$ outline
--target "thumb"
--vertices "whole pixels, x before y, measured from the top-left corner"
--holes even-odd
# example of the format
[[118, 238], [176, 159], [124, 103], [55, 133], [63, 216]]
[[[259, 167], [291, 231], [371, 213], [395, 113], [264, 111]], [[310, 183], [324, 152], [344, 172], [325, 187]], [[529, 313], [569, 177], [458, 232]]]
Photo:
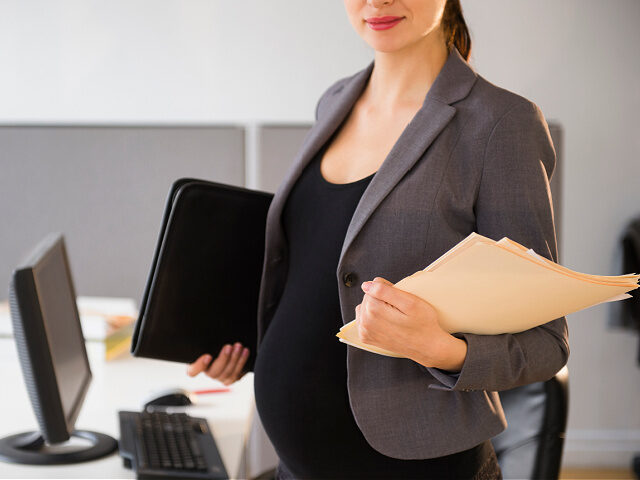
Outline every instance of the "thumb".
[[208, 354], [204, 354], [194, 362], [188, 365], [187, 372], [188, 376], [194, 376], [207, 369], [212, 357]]
[[389, 285], [393, 286], [394, 284], [391, 282], [387, 280], [382, 277], [376, 277], [372, 280], [375, 282], [381, 282], [386, 284]]

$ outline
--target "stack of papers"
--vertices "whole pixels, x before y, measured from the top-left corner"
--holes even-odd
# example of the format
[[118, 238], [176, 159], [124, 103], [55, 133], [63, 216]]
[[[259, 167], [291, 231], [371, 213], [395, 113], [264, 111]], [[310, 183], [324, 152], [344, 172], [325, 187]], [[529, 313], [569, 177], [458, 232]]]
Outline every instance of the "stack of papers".
[[[632, 297], [626, 293], [637, 288], [640, 275], [634, 274], [615, 276], [590, 275], [573, 271], [543, 257], [506, 237], [497, 242], [476, 233], [473, 233], [427, 267], [399, 281], [395, 287], [416, 295], [429, 303], [437, 310], [440, 326], [450, 333], [498, 334], [520, 332], [543, 324], [558, 318], [603, 302], [622, 300]], [[394, 357], [403, 357], [390, 351], [360, 342], [355, 320], [341, 327], [337, 335], [342, 342], [371, 352]]]
[[86, 340], [95, 340], [104, 342], [105, 348], [105, 360], [111, 360], [129, 351], [135, 321], [138, 315], [138, 311], [134, 300], [129, 298], [95, 297], [85, 297], [79, 296], [77, 302], [83, 334]]
[[135, 301], [130, 298], [77, 296], [77, 303], [83, 334], [86, 340], [91, 340], [104, 341], [115, 331], [134, 323], [138, 313]]
[[[138, 315], [138, 311], [134, 300], [129, 298], [95, 297], [77, 296], [77, 303], [81, 324], [82, 333], [86, 341], [92, 341], [105, 342], [105, 360], [110, 360], [128, 351], [130, 346], [135, 321]], [[8, 302], [0, 302], [0, 337], [12, 337], [13, 329]]]

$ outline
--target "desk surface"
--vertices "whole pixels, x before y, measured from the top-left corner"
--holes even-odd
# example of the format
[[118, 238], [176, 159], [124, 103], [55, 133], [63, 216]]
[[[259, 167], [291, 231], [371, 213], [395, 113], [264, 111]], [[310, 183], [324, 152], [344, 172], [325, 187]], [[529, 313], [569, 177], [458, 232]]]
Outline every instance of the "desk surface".
[[[93, 375], [93, 380], [76, 424], [77, 429], [101, 431], [118, 439], [119, 433], [117, 410], [140, 410], [142, 401], [151, 394], [165, 388], [182, 387], [190, 390], [212, 388], [223, 385], [203, 375], [192, 378], [187, 376], [185, 365], [162, 361], [134, 358], [129, 355], [108, 362], [104, 362], [104, 345], [99, 342], [87, 342], [87, 350]], [[254, 409], [252, 374], [248, 374], [231, 387], [230, 392], [201, 395], [198, 404], [188, 407], [176, 407], [176, 410], [207, 419], [228, 472], [232, 477], [243, 478], [248, 470], [246, 447], [251, 429]], [[37, 429], [37, 423], [24, 385], [13, 338], [0, 338], [0, 384], [4, 388], [0, 418], [0, 436]], [[59, 466], [34, 466], [0, 463], [0, 478], [135, 478], [134, 472], [124, 468], [121, 457], [117, 453], [108, 457], [87, 463]]]

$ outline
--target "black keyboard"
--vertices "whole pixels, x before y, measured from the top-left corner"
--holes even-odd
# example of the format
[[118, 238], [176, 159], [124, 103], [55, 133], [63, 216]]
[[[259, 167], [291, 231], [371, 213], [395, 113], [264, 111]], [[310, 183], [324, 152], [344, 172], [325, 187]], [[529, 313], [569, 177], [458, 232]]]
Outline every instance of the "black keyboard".
[[208, 479], [228, 479], [227, 473], [214, 440], [205, 419], [192, 417], [184, 413], [167, 413], [163, 411], [147, 411], [139, 412], [119, 411], [120, 431], [119, 451], [123, 459], [125, 467], [135, 470], [139, 479], [155, 478]]

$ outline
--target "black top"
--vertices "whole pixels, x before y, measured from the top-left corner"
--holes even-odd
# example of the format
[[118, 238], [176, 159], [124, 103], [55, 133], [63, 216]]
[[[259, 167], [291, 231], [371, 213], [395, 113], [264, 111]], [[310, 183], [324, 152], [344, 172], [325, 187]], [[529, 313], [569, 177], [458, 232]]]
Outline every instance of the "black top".
[[335, 335], [343, 324], [338, 293], [337, 265], [346, 232], [356, 206], [373, 175], [351, 183], [343, 184], [330, 183], [321, 176], [320, 164], [326, 145], [305, 169], [289, 195], [283, 210], [283, 224], [289, 247], [287, 280], [278, 307], [261, 343], [256, 360], [254, 381], [256, 404], [261, 421], [283, 464], [297, 478], [428, 478], [464, 478], [472, 475], [487, 455], [486, 446], [431, 460], [401, 460], [388, 457], [374, 450], [366, 441], [356, 424], [350, 408], [347, 388], [346, 347]]

